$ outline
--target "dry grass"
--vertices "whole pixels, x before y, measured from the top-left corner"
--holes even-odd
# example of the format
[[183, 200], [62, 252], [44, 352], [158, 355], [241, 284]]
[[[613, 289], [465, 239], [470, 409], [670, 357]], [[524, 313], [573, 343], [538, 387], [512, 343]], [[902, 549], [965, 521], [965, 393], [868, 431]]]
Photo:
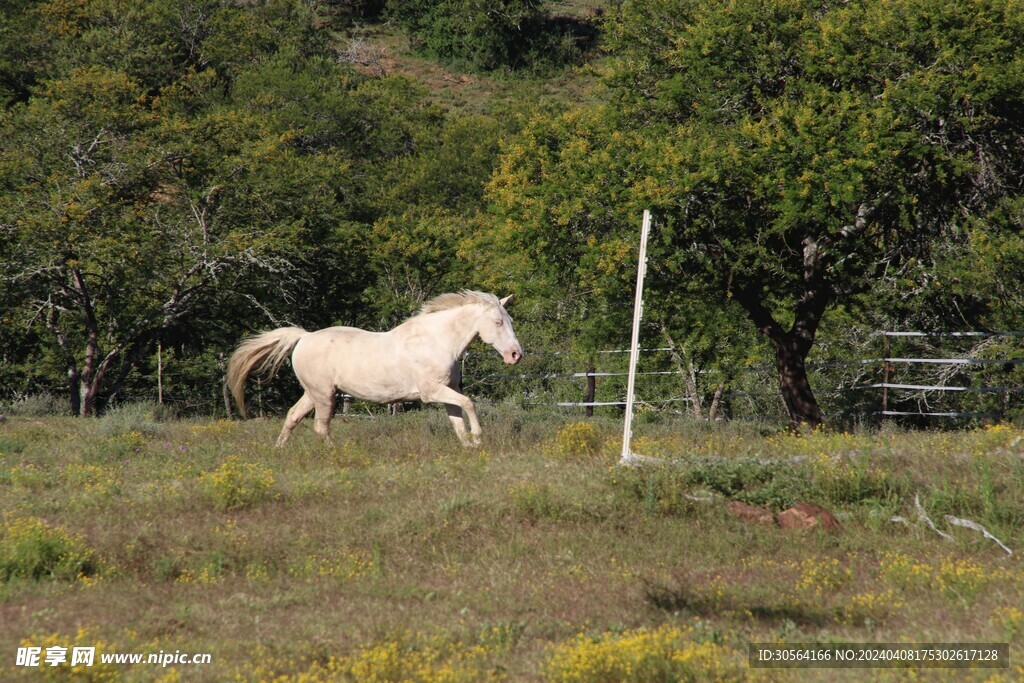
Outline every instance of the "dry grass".
[[[18, 646], [85, 644], [122, 652], [210, 652], [214, 663], [201, 667], [122, 666], [112, 672], [127, 679], [248, 680], [623, 680], [626, 672], [666, 671], [663, 680], [803, 680], [807, 673], [747, 669], [746, 644], [765, 641], [1021, 642], [1024, 625], [1024, 566], [977, 533], [945, 524], [945, 514], [977, 520], [1013, 549], [1024, 547], [1024, 432], [1007, 426], [952, 433], [819, 434], [800, 438], [738, 425], [712, 427], [667, 421], [638, 428], [637, 450], [677, 460], [673, 464], [633, 469], [617, 467], [618, 423], [598, 421], [580, 428], [563, 416], [495, 406], [484, 410], [485, 446], [476, 452], [460, 449], [441, 410], [336, 424], [336, 447], [325, 447], [305, 424], [285, 450], [272, 448], [279, 421], [160, 423], [144, 435], [127, 424], [114, 428], [100, 420], [9, 418], [0, 437], [0, 514], [3, 528], [51, 529], [90, 562], [88, 574], [8, 573], [0, 587], [0, 677], [34, 679], [40, 672], [13, 667]], [[730, 516], [723, 504], [729, 497], [779, 509], [801, 499], [836, 511], [845, 531], [831, 536], [752, 526]], [[916, 519], [914, 495], [952, 541], [943, 539]], [[871, 670], [871, 678], [904, 680], [907, 672]], [[938, 670], [939, 680], [962, 680], [963, 672]], [[988, 680], [1017, 680], [1020, 669]], [[836, 671], [821, 670], [811, 676], [832, 680]]]

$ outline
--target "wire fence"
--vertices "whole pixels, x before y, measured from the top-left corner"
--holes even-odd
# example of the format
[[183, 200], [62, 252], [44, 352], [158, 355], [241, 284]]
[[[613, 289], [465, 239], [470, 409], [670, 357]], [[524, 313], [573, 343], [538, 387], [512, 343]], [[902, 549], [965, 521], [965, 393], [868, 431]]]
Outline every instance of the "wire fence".
[[[891, 419], [925, 425], [947, 420], [1008, 419], [1024, 414], [1024, 332], [901, 332], [854, 335], [844, 339], [820, 339], [807, 365], [809, 380], [829, 421]], [[636, 402], [640, 412], [681, 413], [728, 419], [787, 420], [787, 415], [769, 348], [745, 349], [744, 363], [728, 363], [729, 353], [694, 355], [666, 345], [642, 348], [636, 380]], [[557, 409], [584, 415], [611, 414], [624, 409], [628, 371], [628, 349], [531, 351], [511, 369], [492, 350], [473, 350], [462, 360], [463, 390], [477, 402], [514, 403], [529, 409]], [[225, 357], [212, 353], [199, 357], [181, 355], [165, 348], [160, 363], [155, 357], [133, 372], [117, 395], [104, 397], [108, 406], [131, 402], [158, 402], [182, 415], [224, 416], [233, 414], [223, 383]], [[255, 415], [279, 415], [298, 398], [302, 391], [291, 372], [281, 372], [271, 383], [252, 378], [247, 389], [250, 412]], [[383, 414], [388, 408], [354, 402], [350, 407], [353, 414]], [[55, 405], [63, 401], [57, 388], [48, 390]], [[25, 397], [46, 393], [28, 388], [20, 394]]]
[[[861, 419], [893, 418], [922, 422], [941, 418], [972, 419], [998, 419], [1012, 417], [1024, 411], [1024, 332], [877, 332], [865, 340], [824, 341], [807, 369], [816, 395], [828, 416]], [[708, 363], [701, 367], [678, 348], [654, 347], [641, 349], [641, 364], [637, 374], [637, 402], [648, 409], [686, 411], [705, 415], [717, 392], [718, 416], [734, 418], [786, 419], [776, 368], [768, 361], [729, 367]], [[499, 369], [486, 353], [468, 353], [463, 368], [466, 391], [490, 395], [520, 395], [525, 405], [580, 409], [587, 411], [619, 409], [625, 404], [625, 349], [615, 349], [589, 353], [561, 351], [532, 353], [532, 366], [517, 372]], [[871, 357], [845, 360], [857, 354]]]

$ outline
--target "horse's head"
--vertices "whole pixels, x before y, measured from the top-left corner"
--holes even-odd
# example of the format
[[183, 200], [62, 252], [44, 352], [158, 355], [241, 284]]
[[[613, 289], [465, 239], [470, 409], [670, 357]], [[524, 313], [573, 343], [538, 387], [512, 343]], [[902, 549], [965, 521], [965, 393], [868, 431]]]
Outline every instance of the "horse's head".
[[523, 357], [523, 350], [513, 330], [512, 319], [504, 307], [513, 299], [511, 295], [500, 300], [499, 305], [488, 309], [480, 318], [478, 333], [480, 337], [484, 342], [493, 346], [503, 357], [507, 364], [515, 364]]

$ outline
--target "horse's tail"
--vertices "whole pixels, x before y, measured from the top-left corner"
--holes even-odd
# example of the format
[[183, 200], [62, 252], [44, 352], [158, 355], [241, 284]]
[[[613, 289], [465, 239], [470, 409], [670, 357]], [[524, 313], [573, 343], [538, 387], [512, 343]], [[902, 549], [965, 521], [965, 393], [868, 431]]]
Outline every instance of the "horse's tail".
[[252, 336], [243, 341], [233, 353], [228, 364], [226, 376], [226, 383], [234, 398], [242, 417], [247, 418], [244, 393], [244, 386], [248, 377], [253, 371], [273, 377], [297, 343], [308, 332], [300, 327], [284, 327]]

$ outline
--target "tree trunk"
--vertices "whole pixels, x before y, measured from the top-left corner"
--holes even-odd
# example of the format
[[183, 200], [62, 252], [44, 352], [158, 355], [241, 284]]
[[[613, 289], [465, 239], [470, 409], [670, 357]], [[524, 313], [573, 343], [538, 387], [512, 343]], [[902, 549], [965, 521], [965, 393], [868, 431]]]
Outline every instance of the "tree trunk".
[[675, 343], [668, 330], [663, 319], [660, 324], [663, 337], [670, 348], [670, 355], [675, 364], [680, 375], [683, 379], [689, 399], [690, 409], [695, 419], [700, 421], [704, 419], [701, 402], [701, 396], [696, 385], [696, 371], [689, 353], [684, 350], [686, 357], [685, 361], [678, 351]]
[[800, 342], [791, 334], [786, 334], [781, 340], [772, 340], [776, 350], [776, 366], [779, 376], [781, 392], [794, 427], [799, 429], [805, 427], [813, 429], [824, 425], [824, 419], [809, 382], [805, 366], [806, 352], [802, 352]]
[[73, 366], [68, 369], [68, 383], [70, 398], [70, 404], [71, 414], [75, 416], [79, 416], [81, 411], [81, 402], [80, 387], [81, 381], [76, 367]]
[[91, 295], [83, 274], [77, 268], [72, 270], [73, 284], [84, 315], [84, 321], [86, 333], [86, 341], [85, 356], [79, 377], [80, 409], [79, 415], [87, 418], [95, 415], [95, 402], [103, 372], [97, 367], [100, 363], [99, 354], [99, 329], [95, 314]]
[[91, 417], [95, 415], [95, 402], [97, 397], [100, 375], [97, 365], [99, 352], [98, 345], [98, 333], [95, 328], [89, 327], [85, 356], [79, 380], [80, 409], [78, 414], [82, 417]]
[[81, 387], [80, 417], [91, 417], [95, 416], [95, 405], [98, 392], [98, 383], [94, 382], [82, 382]]
[[724, 380], [719, 383], [715, 389], [708, 414], [708, 421], [713, 423], [717, 421], [719, 417], [719, 412], [724, 391], [728, 380]]
[[759, 330], [767, 336], [776, 351], [776, 368], [779, 374], [780, 388], [793, 428], [799, 430], [807, 428], [813, 429], [823, 426], [825, 422], [807, 376], [805, 361], [813, 345], [816, 330], [830, 298], [828, 290], [824, 287], [811, 287], [795, 306], [793, 327], [787, 331], [781, 327], [764, 304], [759, 288], [751, 287], [738, 292], [737, 298]]

